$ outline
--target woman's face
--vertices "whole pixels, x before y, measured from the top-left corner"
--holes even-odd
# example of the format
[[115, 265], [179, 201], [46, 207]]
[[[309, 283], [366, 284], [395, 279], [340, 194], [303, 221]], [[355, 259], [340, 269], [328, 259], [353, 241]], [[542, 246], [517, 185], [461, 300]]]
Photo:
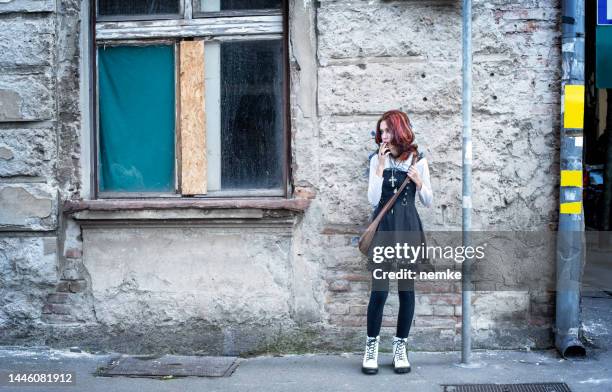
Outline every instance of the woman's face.
[[391, 151], [392, 155], [396, 156], [398, 152], [397, 146], [391, 143], [393, 139], [393, 135], [391, 131], [388, 127], [386, 121], [382, 120], [380, 124], [381, 136], [382, 141], [383, 143], [387, 143], [389, 148]]
[[390, 144], [393, 138], [393, 135], [389, 129], [387, 125], [386, 121], [382, 120], [380, 124], [381, 136], [382, 142]]

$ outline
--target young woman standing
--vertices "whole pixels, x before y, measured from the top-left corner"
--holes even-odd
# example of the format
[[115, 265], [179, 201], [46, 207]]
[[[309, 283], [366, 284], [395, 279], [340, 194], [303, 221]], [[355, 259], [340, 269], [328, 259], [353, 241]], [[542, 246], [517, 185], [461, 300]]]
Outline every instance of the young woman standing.
[[[415, 197], [417, 193], [423, 205], [430, 208], [433, 198], [427, 161], [418, 150], [418, 146], [414, 143], [415, 137], [408, 115], [398, 110], [392, 110], [383, 114], [377, 123], [376, 134], [376, 142], [379, 146], [378, 153], [370, 158], [370, 166], [368, 192], [368, 200], [375, 209], [373, 217], [377, 215], [387, 202], [399, 189], [407, 176], [410, 180], [390, 210], [383, 217], [377, 230], [377, 234], [385, 232], [392, 237], [394, 232], [400, 237], [406, 233], [417, 233], [422, 236], [423, 230], [420, 218], [415, 206]], [[372, 288], [367, 313], [367, 333], [366, 346], [361, 370], [367, 374], [375, 374], [378, 370], [378, 347], [384, 307], [389, 291], [389, 279], [377, 279], [372, 275]], [[393, 365], [396, 373], [405, 373], [411, 371], [406, 350], [407, 339], [413, 319], [415, 304], [414, 280], [398, 279], [399, 306], [396, 335], [393, 339]]]

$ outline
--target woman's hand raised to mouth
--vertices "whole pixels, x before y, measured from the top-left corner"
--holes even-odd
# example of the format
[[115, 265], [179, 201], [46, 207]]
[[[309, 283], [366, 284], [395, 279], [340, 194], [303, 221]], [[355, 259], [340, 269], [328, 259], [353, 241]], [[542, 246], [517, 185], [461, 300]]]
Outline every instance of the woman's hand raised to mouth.
[[382, 177], [385, 165], [385, 161], [386, 155], [390, 154], [391, 152], [390, 147], [389, 149], [388, 143], [381, 143], [381, 144], [379, 148], [378, 155], [378, 166], [376, 172], [377, 176]]

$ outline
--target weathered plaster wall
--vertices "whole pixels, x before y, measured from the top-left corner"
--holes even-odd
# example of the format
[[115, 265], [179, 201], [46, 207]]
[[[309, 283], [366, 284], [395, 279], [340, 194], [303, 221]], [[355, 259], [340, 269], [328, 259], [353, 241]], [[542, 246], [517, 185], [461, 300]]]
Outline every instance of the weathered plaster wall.
[[[369, 282], [356, 242], [360, 226], [365, 224], [370, 211], [366, 197], [367, 156], [375, 147], [369, 136], [379, 116], [390, 108], [402, 108], [413, 118], [419, 146], [429, 158], [435, 202], [431, 209], [419, 208], [426, 230], [459, 230], [461, 222], [461, 13], [459, 1], [324, 1], [290, 0], [290, 27], [292, 177], [295, 197], [313, 199], [305, 214], [282, 217], [281, 231], [274, 218], [240, 226], [231, 214], [217, 223], [194, 221], [170, 211], [171, 224], [152, 211], [155, 224], [131, 221], [110, 225], [87, 219], [76, 220], [59, 213], [63, 200], [81, 198], [88, 173], [80, 171], [81, 163], [89, 160], [80, 152], [89, 129], [84, 112], [83, 78], [79, 71], [80, 2], [75, 0], [50, 1], [14, 0], [0, 4], [0, 250], [0, 344], [26, 343], [92, 347], [135, 352], [248, 353], [270, 351], [362, 349]], [[559, 2], [550, 0], [474, 1], [474, 214], [474, 227], [484, 230], [544, 230], [555, 229], [558, 181], [559, 74], [560, 64]], [[543, 347], [549, 345], [554, 298], [545, 290], [554, 279], [552, 248], [536, 253], [539, 264], [529, 271], [543, 275], [542, 292], [484, 292], [473, 295], [476, 347]], [[456, 285], [419, 286], [411, 346], [420, 349], [458, 349], [461, 307]], [[235, 281], [229, 275], [233, 269], [221, 268], [218, 258], [235, 258], [244, 252], [246, 256], [240, 265], [253, 273]], [[384, 335], [393, 335], [398, 302], [395, 295], [390, 295], [383, 319]], [[206, 233], [214, 226], [219, 232], [218, 241]]]
[[[311, 5], [313, 29], [299, 33], [302, 46], [317, 47], [316, 65], [295, 57], [301, 71], [293, 78], [295, 87], [308, 75], [317, 80], [316, 102], [294, 92], [294, 166], [296, 182], [315, 188], [318, 195], [310, 209], [317, 212], [317, 233], [310, 236], [314, 245], [309, 257], [320, 262], [319, 276], [327, 283], [322, 314], [330, 327], [343, 331], [345, 341], [352, 332], [355, 346], [363, 339], [369, 284], [361, 257], [355, 248], [358, 232], [354, 226], [364, 224], [369, 212], [366, 196], [367, 157], [375, 147], [369, 136], [379, 116], [388, 109], [401, 108], [409, 114], [416, 128], [417, 142], [429, 159], [435, 200], [433, 208], [418, 207], [427, 231], [461, 229], [461, 3], [450, 1], [321, 1]], [[474, 164], [473, 193], [473, 225], [476, 230], [555, 230], [557, 217], [559, 97], [560, 60], [559, 1], [474, 1], [473, 138]], [[540, 286], [528, 292], [482, 292], [474, 294], [474, 343], [483, 347], [548, 346], [553, 310], [551, 290], [554, 286], [554, 247], [547, 246], [527, 254], [521, 273], [543, 277]], [[458, 348], [460, 340], [460, 295], [451, 284], [417, 287], [416, 317], [411, 335], [412, 346], [425, 349]], [[398, 305], [396, 296], [390, 295], [383, 319], [384, 333], [393, 334]]]
[[0, 335], [1, 343], [22, 342], [44, 342], [49, 327], [46, 318], [51, 311], [50, 302], [61, 301], [61, 295], [55, 293], [60, 276], [61, 232], [61, 219], [59, 215], [61, 200], [75, 196], [78, 188], [78, 145], [79, 125], [78, 63], [78, 1], [15, 0], [2, 2], [0, 6], [0, 287], [1, 296]]

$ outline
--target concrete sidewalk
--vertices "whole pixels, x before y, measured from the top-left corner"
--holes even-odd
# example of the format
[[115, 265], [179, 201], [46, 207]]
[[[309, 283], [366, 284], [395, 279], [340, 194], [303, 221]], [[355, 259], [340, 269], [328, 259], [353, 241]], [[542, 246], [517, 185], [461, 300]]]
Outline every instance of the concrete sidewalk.
[[380, 353], [380, 372], [372, 377], [360, 373], [361, 353], [349, 353], [333, 355], [296, 355], [261, 357], [242, 359], [239, 366], [230, 378], [204, 378], [192, 377], [163, 380], [121, 377], [97, 377], [93, 374], [98, 367], [107, 365], [113, 355], [96, 355], [44, 349], [24, 350], [6, 347], [0, 350], [0, 371], [45, 371], [54, 370], [73, 371], [77, 373], [75, 387], [0, 387], [1, 391], [34, 391], [49, 390], [86, 391], [260, 391], [391, 391], [404, 390], [441, 392], [443, 384], [490, 383], [566, 382], [574, 392], [592, 391], [603, 392], [612, 390], [612, 335], [610, 331], [612, 324], [612, 298], [583, 298], [585, 327], [590, 343], [587, 349], [587, 358], [579, 360], [565, 360], [559, 357], [555, 350], [539, 351], [475, 351], [472, 358], [478, 366], [471, 368], [456, 366], [460, 359], [460, 352], [437, 353], [411, 352], [412, 372], [404, 375], [393, 374], [390, 353]]

